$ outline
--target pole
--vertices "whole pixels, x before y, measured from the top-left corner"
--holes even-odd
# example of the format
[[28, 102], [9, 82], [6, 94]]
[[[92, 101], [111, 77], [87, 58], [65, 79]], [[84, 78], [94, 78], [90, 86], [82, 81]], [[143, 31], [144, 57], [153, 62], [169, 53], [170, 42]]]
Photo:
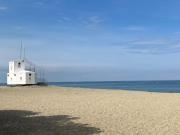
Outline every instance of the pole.
[[20, 61], [22, 58], [22, 41], [21, 39], [21, 43], [20, 52]]

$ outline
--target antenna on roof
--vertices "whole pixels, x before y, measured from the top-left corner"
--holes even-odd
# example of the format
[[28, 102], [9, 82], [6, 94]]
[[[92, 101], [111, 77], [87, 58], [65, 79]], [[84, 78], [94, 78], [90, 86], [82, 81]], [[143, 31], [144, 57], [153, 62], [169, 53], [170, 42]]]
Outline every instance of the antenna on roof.
[[24, 45], [24, 50], [23, 59], [25, 60], [26, 55], [25, 54], [25, 47]]
[[21, 43], [20, 52], [20, 61], [22, 58], [22, 41], [21, 39]]
[[25, 51], [25, 46], [23, 44], [22, 39], [21, 41], [20, 54], [20, 60], [24, 59], [22, 60], [24, 60], [26, 56]]

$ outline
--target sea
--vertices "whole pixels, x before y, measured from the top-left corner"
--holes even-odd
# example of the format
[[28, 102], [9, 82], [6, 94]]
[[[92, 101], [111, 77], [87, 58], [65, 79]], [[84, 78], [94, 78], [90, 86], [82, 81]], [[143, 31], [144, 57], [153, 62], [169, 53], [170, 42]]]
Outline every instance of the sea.
[[119, 90], [124, 89], [122, 90], [140, 91], [158, 92], [173, 93], [180, 93], [180, 80], [163, 81], [159, 81], [160, 80], [156, 81], [109, 81], [91, 82], [49, 82], [49, 85], [59, 86], [66, 87], [86, 88], [100, 89], [115, 90]]
[[[48, 85], [53, 86], [69, 87], [84, 88], [100, 89], [115, 90], [119, 90], [124, 89], [122, 90], [139, 91], [143, 91], [156, 92], [173, 93], [180, 93], [180, 80], [163, 81], [159, 81], [159, 80], [157, 81], [107, 81], [89, 82], [48, 82]], [[0, 84], [1, 85], [6, 85], [4, 84]]]

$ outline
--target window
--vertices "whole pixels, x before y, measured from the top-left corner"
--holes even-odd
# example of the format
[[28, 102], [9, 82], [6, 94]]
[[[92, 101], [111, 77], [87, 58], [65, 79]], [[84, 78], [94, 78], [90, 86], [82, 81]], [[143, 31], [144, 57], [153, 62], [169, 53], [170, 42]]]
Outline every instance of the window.
[[22, 77], [20, 77], [20, 80], [22, 80]]
[[30, 72], [29, 74], [29, 79], [31, 82], [31, 78], [32, 74]]
[[19, 61], [18, 66], [18, 68], [21, 68], [21, 63]]
[[13, 75], [16, 76], [16, 74]]

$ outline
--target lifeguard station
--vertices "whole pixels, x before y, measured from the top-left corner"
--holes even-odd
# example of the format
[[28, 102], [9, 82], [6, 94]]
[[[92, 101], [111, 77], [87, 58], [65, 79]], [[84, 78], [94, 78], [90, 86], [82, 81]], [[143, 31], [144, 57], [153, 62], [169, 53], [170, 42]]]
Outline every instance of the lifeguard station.
[[25, 48], [24, 51], [24, 56], [22, 59], [22, 44], [21, 46], [20, 59], [18, 60], [13, 60], [9, 62], [9, 72], [7, 74], [7, 85], [11, 85], [9, 86], [16, 85], [14, 86], [19, 85], [34, 85], [38, 83], [37, 79], [37, 75], [36, 72], [35, 67], [32, 63], [25, 59]]

